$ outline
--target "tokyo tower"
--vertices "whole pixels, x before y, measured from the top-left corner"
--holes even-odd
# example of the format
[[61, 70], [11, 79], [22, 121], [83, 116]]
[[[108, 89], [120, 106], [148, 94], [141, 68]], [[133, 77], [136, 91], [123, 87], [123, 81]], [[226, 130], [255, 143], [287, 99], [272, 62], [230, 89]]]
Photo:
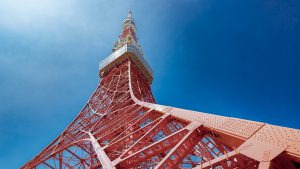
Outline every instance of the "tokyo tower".
[[300, 169], [300, 130], [276, 126], [264, 123], [192, 111], [156, 104], [150, 88], [153, 78], [153, 72], [144, 57], [136, 36], [136, 25], [130, 11], [123, 23], [121, 34], [113, 49], [113, 53], [99, 63], [99, 74], [101, 81], [87, 103], [77, 116], [61, 134], [35, 157], [24, 165], [20, 169], [68, 169], [112, 169], [116, 168], [157, 169], [189, 168], [200, 169]]

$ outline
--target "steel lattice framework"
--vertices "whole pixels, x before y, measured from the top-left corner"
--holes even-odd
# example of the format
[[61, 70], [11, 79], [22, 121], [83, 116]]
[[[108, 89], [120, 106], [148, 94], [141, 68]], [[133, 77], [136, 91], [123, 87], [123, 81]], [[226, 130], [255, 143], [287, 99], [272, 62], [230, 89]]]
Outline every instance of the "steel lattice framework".
[[251, 168], [268, 169], [278, 169], [282, 168], [295, 169], [300, 168], [300, 130], [280, 127], [263, 123], [197, 112], [171, 107], [156, 104], [150, 88], [153, 74], [151, 69], [144, 58], [135, 36], [135, 24], [130, 12], [123, 24], [122, 34], [116, 43], [113, 54], [100, 63], [100, 70], [99, 74], [102, 79], [92, 96], [76, 118], [54, 141], [29, 162], [24, 165], [21, 169], [33, 168], [40, 169], [44, 168], [59, 169], [73, 168], [79, 169], [87, 168], [91, 169], [102, 168], [108, 169], [113, 168], [170, 168], [227, 169], [231, 168], [240, 169]]

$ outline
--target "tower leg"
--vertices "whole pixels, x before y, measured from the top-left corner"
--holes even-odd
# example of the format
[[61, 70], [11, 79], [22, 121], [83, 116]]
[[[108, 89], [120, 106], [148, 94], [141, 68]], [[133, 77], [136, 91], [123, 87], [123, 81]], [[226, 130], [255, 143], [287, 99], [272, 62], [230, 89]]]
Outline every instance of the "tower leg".
[[269, 169], [270, 168], [270, 164], [272, 163], [269, 162], [260, 162], [258, 169]]
[[115, 169], [115, 168], [111, 161], [108, 157], [104, 151], [101, 147], [97, 140], [90, 131], [89, 133], [88, 131], [88, 134], [92, 143], [94, 149], [100, 161], [103, 168], [106, 169]]

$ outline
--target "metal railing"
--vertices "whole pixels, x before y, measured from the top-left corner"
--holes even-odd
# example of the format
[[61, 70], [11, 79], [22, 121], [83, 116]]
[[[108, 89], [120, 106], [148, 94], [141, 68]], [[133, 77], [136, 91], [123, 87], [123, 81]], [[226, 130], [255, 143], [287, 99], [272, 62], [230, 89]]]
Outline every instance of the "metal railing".
[[135, 45], [132, 45], [126, 44], [114, 52], [106, 58], [99, 63], [99, 70], [103, 69], [105, 67], [111, 63], [119, 57], [123, 55], [124, 53], [129, 52], [134, 53], [146, 69], [150, 74], [153, 78], [153, 72], [151, 68], [143, 56], [143, 55]]

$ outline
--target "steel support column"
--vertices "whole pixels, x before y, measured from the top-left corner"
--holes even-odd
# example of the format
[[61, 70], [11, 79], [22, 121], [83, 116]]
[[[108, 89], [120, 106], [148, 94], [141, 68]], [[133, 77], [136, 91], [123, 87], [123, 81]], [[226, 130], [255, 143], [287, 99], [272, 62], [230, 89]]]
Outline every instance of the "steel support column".
[[94, 149], [100, 161], [103, 168], [106, 169], [115, 169], [115, 168], [111, 161], [106, 154], [96, 139], [91, 132], [88, 132], [88, 134], [92, 143]]

